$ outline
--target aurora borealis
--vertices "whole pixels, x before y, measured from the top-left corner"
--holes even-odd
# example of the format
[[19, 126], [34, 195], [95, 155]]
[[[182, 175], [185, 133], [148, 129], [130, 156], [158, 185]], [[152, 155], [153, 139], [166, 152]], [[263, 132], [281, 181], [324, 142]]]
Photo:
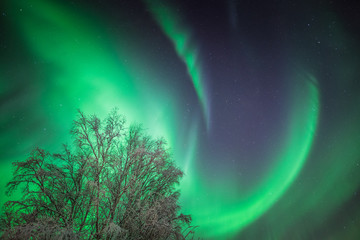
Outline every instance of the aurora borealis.
[[93, 1], [5, 0], [0, 3], [0, 99], [1, 204], [6, 201], [5, 184], [11, 179], [11, 162], [24, 158], [35, 145], [51, 151], [61, 148], [61, 144], [71, 142], [69, 130], [78, 108], [88, 114], [94, 113], [103, 116], [116, 106], [130, 121], [141, 122], [151, 135], [165, 137], [172, 149], [175, 160], [185, 174], [180, 186], [183, 213], [192, 214], [194, 224], [198, 225], [197, 236], [207, 239], [360, 239], [360, 73], [360, 41], [358, 17], [359, 4], [355, 2], [325, 1], [151, 1]]

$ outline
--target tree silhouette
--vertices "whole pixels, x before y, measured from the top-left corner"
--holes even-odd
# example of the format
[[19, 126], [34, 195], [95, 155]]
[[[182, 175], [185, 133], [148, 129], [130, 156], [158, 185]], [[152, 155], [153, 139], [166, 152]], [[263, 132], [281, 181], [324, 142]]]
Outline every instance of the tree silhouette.
[[160, 139], [156, 140], [145, 134], [140, 125], [132, 125], [126, 129], [125, 119], [114, 109], [103, 122], [96, 115], [88, 116], [79, 111], [78, 119], [74, 121], [71, 133], [75, 141], [72, 146], [64, 145], [63, 152], [59, 154], [51, 154], [40, 148], [34, 149], [26, 160], [13, 163], [15, 167], [13, 178], [7, 185], [7, 194], [11, 195], [14, 191], [21, 191], [22, 199], [15, 201], [9, 201], [5, 203], [3, 213], [1, 217], [2, 239], [184, 239], [192, 235], [194, 227], [190, 225], [192, 219], [189, 215], [179, 214], [180, 207], [178, 203], [179, 195], [176, 186], [183, 175], [182, 171], [175, 166], [164, 141]]

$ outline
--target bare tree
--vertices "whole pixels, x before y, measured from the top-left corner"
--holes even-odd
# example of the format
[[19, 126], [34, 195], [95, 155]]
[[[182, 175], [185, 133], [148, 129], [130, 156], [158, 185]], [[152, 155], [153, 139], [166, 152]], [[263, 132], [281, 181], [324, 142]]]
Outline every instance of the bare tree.
[[176, 186], [183, 175], [182, 171], [175, 166], [163, 139], [156, 140], [145, 134], [140, 125], [132, 125], [126, 129], [125, 119], [114, 110], [103, 122], [97, 116], [87, 116], [79, 111], [79, 117], [74, 122], [71, 132], [75, 141], [72, 146], [64, 146], [63, 152], [59, 154], [51, 154], [40, 148], [35, 148], [26, 160], [13, 163], [15, 167], [13, 179], [7, 185], [7, 194], [11, 195], [15, 191], [20, 188], [22, 195], [21, 201], [6, 201], [1, 219], [2, 239], [184, 239], [192, 235], [194, 227], [190, 225], [192, 218], [188, 215], [179, 214], [180, 207], [178, 203], [179, 195]]

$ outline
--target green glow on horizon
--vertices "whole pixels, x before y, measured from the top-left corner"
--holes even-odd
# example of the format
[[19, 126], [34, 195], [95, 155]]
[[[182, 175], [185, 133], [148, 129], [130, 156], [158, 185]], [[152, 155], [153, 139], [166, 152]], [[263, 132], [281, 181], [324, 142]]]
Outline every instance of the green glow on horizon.
[[191, 39], [191, 34], [189, 29], [183, 24], [179, 15], [169, 6], [165, 2], [157, 0], [145, 0], [153, 16], [156, 21], [173, 44], [177, 54], [186, 65], [188, 73], [191, 79], [201, 105], [207, 127], [209, 130], [210, 118], [210, 113], [209, 100], [207, 95], [205, 82], [202, 70], [199, 61], [199, 57], [198, 48]]

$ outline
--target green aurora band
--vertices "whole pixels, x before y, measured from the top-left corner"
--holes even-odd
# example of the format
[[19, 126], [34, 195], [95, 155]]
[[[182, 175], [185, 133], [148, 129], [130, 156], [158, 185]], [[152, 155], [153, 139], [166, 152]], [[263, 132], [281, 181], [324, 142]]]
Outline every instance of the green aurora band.
[[186, 192], [186, 197], [199, 196], [198, 204], [193, 204], [188, 211], [194, 213], [194, 222], [200, 226], [201, 235], [207, 239], [217, 239], [225, 236], [230, 237], [235, 235], [245, 227], [253, 222], [268, 210], [273, 204], [277, 202], [291, 185], [298, 175], [304, 164], [311, 149], [317, 126], [319, 111], [319, 94], [316, 80], [312, 75], [304, 74], [297, 79], [299, 83], [293, 91], [293, 97], [292, 104], [288, 107], [291, 109], [287, 125], [287, 133], [284, 138], [281, 150], [274, 158], [277, 163], [273, 168], [268, 170], [268, 175], [264, 177], [259, 185], [253, 192], [245, 196], [241, 194], [237, 196], [235, 200], [224, 198], [220, 193], [222, 190], [209, 186], [205, 186], [204, 179], [196, 179], [198, 185], [192, 189], [191, 193]]
[[[74, 109], [78, 108], [87, 113], [96, 113], [102, 116], [117, 106], [127, 117], [131, 121], [140, 120], [151, 126], [150, 132], [158, 136], [163, 136], [171, 141], [169, 128], [175, 120], [173, 109], [175, 104], [174, 99], [160, 87], [156, 86], [149, 87], [150, 83], [146, 79], [141, 82], [134, 80], [140, 77], [130, 70], [132, 67], [125, 66], [123, 59], [127, 56], [125, 49], [121, 49], [118, 57], [112, 53], [117, 51], [112, 45], [121, 45], [121, 43], [115, 43], [110, 40], [103, 40], [97, 36], [106, 35], [95, 22], [87, 22], [70, 9], [49, 1], [35, 0], [31, 2], [19, 0], [20, 1], [8, 1], [16, 18], [14, 24], [23, 36], [32, 54], [50, 66], [45, 76], [41, 76], [44, 86], [35, 86], [42, 89], [40, 98], [42, 106], [37, 106], [45, 112], [49, 111], [54, 114], [49, 121], [62, 123], [68, 122], [68, 126], [56, 126], [67, 130], [75, 114]], [[152, 78], [152, 73], [147, 73], [148, 78]], [[167, 101], [168, 104], [159, 104]]]
[[[2, 169], [9, 169], [10, 162], [24, 157], [34, 145], [39, 145], [50, 151], [57, 151], [61, 143], [67, 143], [71, 141], [68, 133], [77, 108], [88, 114], [94, 113], [103, 116], [116, 106], [125, 115], [129, 122], [138, 121], [146, 126], [151, 126], [149, 133], [155, 136], [164, 136], [172, 147], [176, 144], [173, 131], [177, 119], [174, 110], [177, 104], [169, 91], [165, 91], [159, 86], [150, 83], [154, 77], [151, 72], [131, 71], [135, 66], [126, 65], [124, 59], [131, 61], [121, 43], [113, 42], [109, 39], [104, 39], [97, 37], [109, 35], [99, 30], [100, 26], [94, 21], [86, 21], [92, 17], [83, 18], [86, 13], [79, 13], [69, 7], [65, 7], [52, 1], [35, 0], [30, 2], [21, 0], [7, 2], [7, 10], [12, 19], [10, 23], [24, 41], [22, 44], [34, 58], [32, 77], [24, 73], [17, 82], [7, 81], [2, 88], [9, 90], [23, 84], [26, 97], [17, 102], [13, 101], [7, 107], [9, 118], [2, 121], [3, 126], [13, 123], [10, 116], [19, 112], [20, 117], [27, 121], [19, 121], [17, 127], [9, 128], [1, 135], [1, 142], [3, 147], [11, 139], [23, 143], [18, 148], [13, 150], [14, 154], [5, 161], [1, 161]], [[7, 177], [2, 179], [2, 187], [10, 179], [11, 173], [7, 171]], [[33, 78], [37, 80], [29, 83], [23, 79]], [[22, 132], [31, 133], [21, 137]], [[142, 79], [141, 83], [134, 79]], [[5, 201], [3, 196], [1, 202]]]
[[[285, 149], [276, 157], [280, 160], [277, 165], [263, 181], [264, 184], [260, 185], [256, 191], [243, 202], [224, 207], [223, 203], [228, 202], [228, 200], [216, 198], [216, 193], [211, 197], [211, 193], [216, 191], [216, 190], [198, 186], [192, 196], [201, 195], [207, 196], [206, 199], [202, 199], [201, 204], [195, 204], [189, 212], [197, 213], [194, 215], [195, 225], [201, 225], [201, 235], [207, 238], [236, 234], [243, 228], [255, 220], [274, 204], [284, 193], [295, 179], [301, 170], [311, 148], [318, 120], [319, 96], [318, 89], [316, 85], [316, 78], [309, 76], [299, 80], [306, 82], [307, 86], [302, 91], [294, 101], [294, 105], [289, 107], [295, 110], [289, 120], [288, 135], [285, 139], [284, 144], [280, 149]], [[190, 44], [190, 35], [189, 30], [182, 26], [180, 18], [172, 8], [161, 1], [146, 1], [154, 17], [174, 46], [177, 53], [185, 63], [192, 80], [203, 109], [207, 125], [209, 121], [209, 107], [206, 100], [204, 84], [202, 84], [200, 71], [196, 64], [198, 64], [196, 48]], [[194, 173], [190, 174], [191, 170], [187, 167], [188, 178], [195, 179]], [[222, 209], [219, 213], [214, 215], [210, 209]], [[190, 179], [187, 179], [185, 186], [190, 186]], [[190, 189], [184, 189], [186, 196], [190, 197], [187, 193]], [[198, 214], [203, 212], [204, 216], [197, 218]], [[305, 131], [300, 127], [305, 125]], [[201, 179], [198, 180], [201, 186]], [[204, 191], [202, 194], [198, 191]], [[193, 135], [191, 139], [195, 138]]]
[[186, 65], [188, 73], [191, 79], [202, 108], [207, 128], [209, 131], [210, 123], [210, 111], [209, 100], [203, 72], [201, 68], [198, 49], [197, 45], [192, 40], [191, 31], [186, 27], [181, 18], [173, 8], [164, 1], [156, 0], [147, 0], [145, 1], [151, 12], [153, 17], [166, 35], [171, 41], [177, 54]]
[[[261, 183], [248, 194], [237, 193], [231, 197], [219, 194], [224, 190], [217, 187], [212, 188], [206, 184], [206, 177], [196, 165], [199, 123], [195, 117], [184, 134], [175, 128], [178, 124], [177, 99], [159, 86], [152, 85], [150, 79], [155, 76], [150, 72], [139, 75], [134, 69], [139, 68], [134, 59], [130, 59], [128, 65], [123, 61], [129, 54], [123, 45], [110, 39], [97, 38], [109, 34], [101, 31], [101, 22], [89, 21], [86, 12], [78, 12], [71, 8], [56, 4], [52, 1], [34, 0], [30, 3], [24, 0], [7, 0], [8, 9], [12, 19], [11, 23], [23, 40], [27, 49], [38, 61], [33, 74], [38, 79], [32, 86], [26, 85], [28, 93], [21, 101], [9, 105], [8, 109], [17, 109], [27, 121], [17, 122], [16, 129], [10, 128], [2, 132], [0, 142], [3, 148], [10, 138], [23, 143], [13, 150], [14, 154], [1, 162], [2, 187], [10, 178], [9, 166], [11, 161], [22, 159], [35, 143], [51, 151], [57, 150], [61, 143], [70, 141], [68, 131], [76, 113], [75, 109], [79, 108], [86, 113], [95, 113], [103, 115], [114, 107], [118, 107], [131, 121], [140, 119], [145, 126], [151, 126], [149, 132], [157, 136], [164, 136], [175, 150], [175, 157], [186, 173], [181, 188], [185, 211], [193, 215], [194, 224], [200, 226], [198, 231], [203, 238], [231, 238], [268, 211], [283, 197], [289, 198], [286, 193], [299, 175], [312, 149], [319, 119], [320, 95], [316, 78], [310, 74], [305, 73], [293, 76], [297, 84], [290, 90], [292, 98], [288, 106], [288, 118], [284, 127], [286, 133], [279, 147], [279, 153], [268, 157], [275, 163], [263, 177]], [[356, 118], [347, 123], [342, 124], [340, 139], [348, 139], [344, 144], [329, 151], [326, 155], [330, 163], [326, 172], [319, 177], [321, 182], [318, 196], [311, 196], [304, 202], [296, 216], [298, 217], [319, 205], [319, 197], [330, 199], [328, 204], [321, 206], [318, 211], [319, 222], [332, 210], [340, 207], [341, 203], [360, 185], [358, 181], [345, 187], [341, 186], [339, 179], [344, 180], [360, 151], [355, 147], [345, 152], [345, 144], [354, 146], [352, 135], [352, 125], [356, 124]], [[208, 126], [210, 108], [196, 46], [190, 40], [190, 33], [181, 23], [179, 16], [170, 7], [161, 5], [156, 1], [147, 1], [153, 15], [165, 34], [172, 42], [178, 55], [186, 65], [202, 108], [205, 120]], [[14, 83], [2, 83], [1, 92], [11, 88]], [[348, 165], [335, 163], [341, 157], [348, 161]], [[23, 136], [20, 132], [34, 130], [30, 134]], [[5, 120], [1, 117], [1, 123], [8, 124], [13, 120]], [[7, 199], [1, 195], [1, 204]], [[231, 184], [225, 189], [231, 191]], [[328, 141], [336, 141], [330, 136]], [[308, 180], [307, 185], [311, 186], [312, 182]], [[229, 179], [235, 173], [229, 173]], [[332, 193], [335, 185], [336, 194]], [[142, 77], [148, 78], [139, 82]], [[339, 72], [339, 77], [344, 75]], [[9, 110], [9, 115], [14, 113]]]

